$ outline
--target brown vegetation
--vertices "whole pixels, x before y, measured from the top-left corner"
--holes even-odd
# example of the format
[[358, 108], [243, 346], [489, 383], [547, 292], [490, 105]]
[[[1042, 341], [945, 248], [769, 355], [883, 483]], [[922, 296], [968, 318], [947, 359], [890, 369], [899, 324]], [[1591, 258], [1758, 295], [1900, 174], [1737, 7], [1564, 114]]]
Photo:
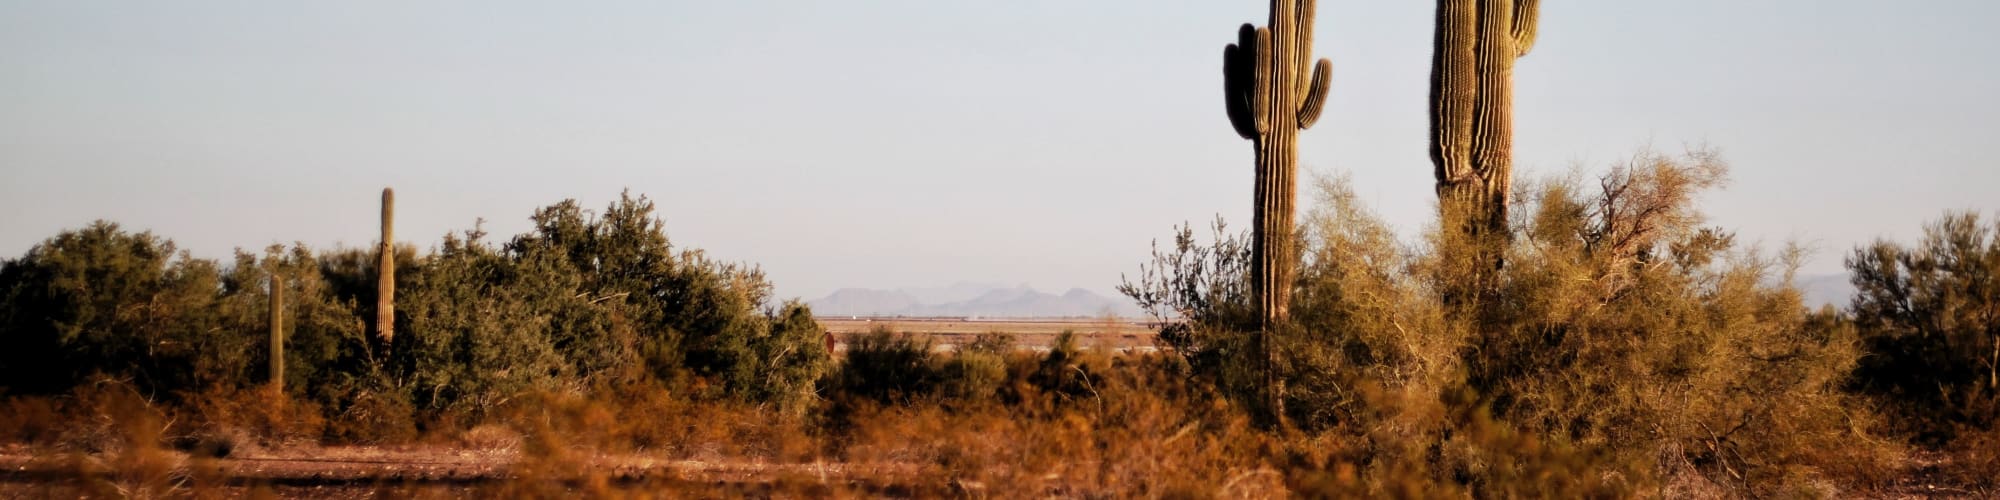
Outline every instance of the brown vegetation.
[[[1445, 257], [1465, 241], [1435, 227], [1418, 245], [1404, 245], [1335, 178], [1318, 183], [1318, 207], [1305, 216], [1291, 322], [1275, 334], [1289, 426], [1267, 430], [1250, 425], [1262, 393], [1244, 325], [1256, 325], [1246, 289], [1248, 248], [1231, 236], [1200, 246], [1186, 233], [1124, 291], [1176, 321], [1165, 323], [1157, 354], [1116, 354], [1072, 334], [1057, 334], [1045, 352], [1016, 349], [1017, 336], [983, 333], [950, 350], [933, 350], [924, 337], [882, 328], [854, 338], [842, 360], [828, 368], [818, 324], [801, 308], [705, 323], [746, 335], [676, 333], [743, 358], [711, 358], [708, 371], [675, 371], [643, 332], [690, 324], [641, 308], [601, 308], [617, 274], [571, 273], [542, 248], [619, 253], [618, 245], [568, 246], [579, 234], [621, 234], [546, 210], [544, 227], [499, 251], [454, 240], [443, 254], [413, 261], [404, 353], [427, 365], [368, 364], [362, 317], [338, 292], [341, 282], [366, 286], [368, 273], [277, 249], [228, 269], [165, 262], [145, 238], [104, 231], [67, 235], [4, 267], [11, 304], [48, 304], [18, 283], [92, 262], [143, 262], [126, 282], [164, 298], [141, 316], [93, 316], [83, 333], [138, 327], [168, 341], [223, 347], [195, 352], [126, 350], [116, 342], [66, 354], [62, 373], [100, 372], [57, 390], [11, 392], [0, 400], [0, 491], [47, 496], [235, 493], [464, 494], [517, 497], [673, 495], [1230, 497], [1325, 496], [1838, 496], [1922, 491], [1991, 494], [1997, 465], [1987, 388], [1981, 301], [1992, 275], [1932, 263], [1985, 261], [1990, 242], [1971, 221], [1943, 223], [1928, 250], [1864, 250], [1854, 261], [1879, 267], [1857, 309], [1899, 294], [1939, 298], [1940, 307], [1891, 310], [1860, 324], [1843, 312], [1806, 310], [1786, 278], [1794, 255], [1741, 248], [1727, 232], [1703, 225], [1692, 195], [1721, 182], [1727, 170], [1711, 152], [1640, 154], [1590, 183], [1572, 178], [1540, 181], [1523, 190], [1506, 259], [1484, 304], [1444, 301], [1447, 284], [1477, 269]], [[258, 384], [257, 343], [267, 340], [265, 272], [287, 274], [288, 382]], [[1856, 368], [1884, 362], [1957, 363], [1919, 383], [1961, 388], [1935, 396], [1895, 390], [1903, 380]], [[128, 300], [116, 287], [96, 287], [69, 311]], [[1911, 311], [1952, 312], [1952, 335], [1916, 334], [1938, 323]], [[1909, 358], [1962, 351], [1929, 347], [1926, 338], [1975, 345], [1977, 356]], [[10, 311], [8, 334], [32, 342], [35, 324]], [[189, 376], [111, 369], [132, 366], [194, 366]], [[122, 241], [129, 254], [97, 252], [91, 241]], [[472, 351], [439, 350], [485, 342], [515, 343]], [[144, 280], [148, 266], [181, 279]], [[562, 283], [596, 283], [583, 298]], [[705, 283], [691, 266], [677, 283]], [[1864, 352], [1907, 353], [1868, 363]]]

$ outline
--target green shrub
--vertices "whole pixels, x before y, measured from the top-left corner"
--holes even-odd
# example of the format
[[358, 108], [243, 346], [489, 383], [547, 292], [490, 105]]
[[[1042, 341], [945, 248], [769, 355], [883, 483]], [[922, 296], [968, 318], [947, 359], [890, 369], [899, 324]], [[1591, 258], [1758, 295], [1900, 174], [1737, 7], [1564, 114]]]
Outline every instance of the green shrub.
[[212, 261], [194, 259], [176, 251], [172, 242], [145, 232], [130, 234], [111, 222], [97, 221], [82, 229], [65, 231], [31, 248], [25, 256], [0, 262], [0, 343], [0, 386], [13, 393], [54, 394], [66, 392], [97, 373], [130, 380], [142, 390], [160, 393], [231, 379], [248, 361], [240, 358], [216, 363], [201, 363], [204, 350], [225, 343], [220, 351], [233, 352], [238, 339], [219, 338], [208, 333], [222, 327], [215, 313], [219, 277], [218, 266]]
[[748, 384], [751, 400], [771, 402], [791, 413], [802, 411], [817, 397], [816, 383], [833, 365], [824, 341], [824, 329], [814, 320], [809, 307], [797, 300], [788, 301], [767, 320], [770, 325], [770, 334], [754, 338], [751, 347], [754, 362], [763, 365], [755, 367], [756, 379]]
[[413, 245], [396, 245], [398, 288], [395, 345], [380, 345], [368, 331], [374, 308], [376, 261], [367, 249], [337, 249], [317, 255], [302, 245], [269, 247], [261, 255], [238, 251], [229, 267], [177, 253], [170, 241], [145, 233], [131, 234], [106, 221], [56, 235], [19, 258], [0, 262], [0, 342], [0, 392], [61, 395], [95, 373], [128, 380], [147, 393], [167, 395], [263, 384], [268, 354], [269, 277], [278, 273], [288, 290], [286, 389], [315, 403], [337, 418], [346, 413], [478, 416], [521, 394], [565, 388], [591, 388], [660, 380], [699, 398], [727, 398], [799, 411], [812, 400], [831, 361], [809, 309], [795, 302], [771, 306], [770, 284], [757, 268], [714, 262], [701, 252], [671, 246], [649, 200], [626, 194], [597, 215], [568, 200], [535, 212], [534, 230], [496, 246], [480, 228], [446, 237], [433, 255], [418, 255]]
[[1855, 324], [1869, 352], [1856, 371], [1855, 384], [1859, 390], [1895, 401], [1899, 412], [1924, 441], [1947, 439], [1960, 428], [1991, 429], [2000, 418], [2000, 219], [1988, 226], [1975, 212], [1951, 213], [1924, 228], [1924, 236], [1916, 245], [1907, 246], [1884, 240], [1855, 249], [1845, 262], [1857, 291], [1850, 307]]
[[908, 404], [935, 393], [941, 377], [932, 362], [931, 343], [927, 340], [919, 341], [909, 334], [898, 334], [881, 325], [849, 342], [844, 360], [834, 374], [829, 387], [836, 401], [864, 400], [884, 404]]
[[940, 386], [938, 392], [942, 397], [969, 402], [993, 402], [1008, 377], [1008, 366], [1006, 354], [979, 350], [963, 349], [948, 355], [941, 355], [938, 378]]
[[[536, 228], [506, 244], [504, 253], [531, 272], [573, 275], [575, 280], [565, 292], [604, 313], [594, 316], [580, 311], [558, 316], [559, 350], [570, 355], [570, 363], [585, 376], [610, 375], [629, 377], [632, 370], [643, 370], [660, 379], [690, 381], [708, 397], [731, 397], [797, 407], [812, 391], [811, 386], [829, 366], [819, 328], [803, 305], [787, 304], [768, 311], [771, 286], [759, 269], [714, 261], [698, 250], [674, 249], [650, 200], [626, 193], [598, 215], [584, 210], [572, 200], [538, 210], [532, 219]], [[625, 367], [626, 359], [639, 360]]]
[[394, 353], [400, 383], [410, 393], [412, 402], [424, 409], [481, 412], [490, 410], [516, 394], [553, 388], [574, 374], [567, 360], [555, 349], [556, 318], [564, 309], [581, 305], [587, 299], [575, 297], [576, 276], [556, 270], [535, 269], [475, 239], [447, 238], [438, 253], [425, 262], [398, 294], [399, 328]]

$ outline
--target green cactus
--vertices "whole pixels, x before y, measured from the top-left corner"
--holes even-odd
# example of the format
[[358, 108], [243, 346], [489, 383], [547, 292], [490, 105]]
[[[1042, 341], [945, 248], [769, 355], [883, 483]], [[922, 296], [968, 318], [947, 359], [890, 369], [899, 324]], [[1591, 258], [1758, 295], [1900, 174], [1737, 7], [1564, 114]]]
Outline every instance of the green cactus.
[[1436, 188], [1447, 227], [1457, 227], [1472, 235], [1488, 234], [1505, 235], [1509, 192], [1511, 188], [1512, 98], [1512, 76], [1515, 60], [1530, 52], [1536, 37], [1538, 0], [1439, 0], [1430, 87], [1431, 146], [1430, 154], [1435, 167]]
[[393, 239], [393, 224], [394, 194], [392, 188], [385, 188], [382, 193], [381, 208], [381, 238], [378, 250], [378, 295], [376, 324], [378, 335], [383, 345], [391, 344], [394, 332], [395, 254]]
[[1223, 68], [1227, 116], [1238, 135], [1253, 142], [1256, 153], [1251, 290], [1261, 324], [1258, 342], [1265, 381], [1266, 415], [1275, 419], [1282, 416], [1282, 386], [1272, 369], [1271, 331], [1287, 321], [1291, 281], [1296, 267], [1292, 238], [1295, 215], [1297, 134], [1315, 123], [1324, 107], [1332, 65], [1326, 58], [1311, 62], [1312, 27], [1315, 13], [1315, 0], [1271, 0], [1268, 27], [1261, 28], [1246, 23], [1239, 28], [1237, 43], [1225, 47]]
[[269, 278], [270, 303], [269, 308], [269, 345], [270, 349], [269, 368], [270, 382], [277, 392], [282, 393], [284, 382], [284, 346], [283, 323], [284, 295], [283, 281], [277, 273], [273, 272]]

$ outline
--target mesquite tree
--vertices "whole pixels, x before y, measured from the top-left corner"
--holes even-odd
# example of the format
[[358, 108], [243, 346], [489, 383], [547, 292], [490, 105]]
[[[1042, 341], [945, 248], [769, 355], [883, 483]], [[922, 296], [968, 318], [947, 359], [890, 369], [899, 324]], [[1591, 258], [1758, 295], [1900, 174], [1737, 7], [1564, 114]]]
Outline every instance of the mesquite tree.
[[1436, 187], [1447, 228], [1455, 228], [1473, 235], [1505, 235], [1508, 198], [1511, 182], [1512, 107], [1512, 69], [1516, 59], [1527, 54], [1535, 42], [1538, 0], [1439, 0], [1430, 87], [1431, 155], [1435, 168]]
[[1326, 58], [1311, 62], [1312, 27], [1315, 9], [1314, 0], [1271, 0], [1268, 26], [1260, 28], [1246, 22], [1239, 30], [1237, 43], [1226, 46], [1224, 56], [1226, 111], [1232, 126], [1241, 137], [1252, 141], [1256, 152], [1251, 290], [1260, 322], [1259, 347], [1266, 385], [1266, 410], [1274, 417], [1282, 414], [1282, 391], [1270, 365], [1273, 354], [1269, 335], [1285, 322], [1297, 255], [1292, 246], [1295, 214], [1297, 133], [1313, 125], [1323, 108], [1332, 66]]

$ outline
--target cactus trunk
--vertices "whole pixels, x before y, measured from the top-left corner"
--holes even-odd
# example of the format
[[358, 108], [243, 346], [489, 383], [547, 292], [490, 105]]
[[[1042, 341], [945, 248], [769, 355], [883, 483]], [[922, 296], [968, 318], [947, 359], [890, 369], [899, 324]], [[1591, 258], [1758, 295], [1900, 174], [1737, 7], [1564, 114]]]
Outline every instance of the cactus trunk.
[[273, 272], [269, 279], [270, 304], [269, 309], [269, 381], [277, 393], [284, 393], [284, 346], [283, 323], [284, 295], [283, 281], [277, 273]]
[[1276, 374], [1273, 334], [1287, 323], [1291, 285], [1297, 257], [1293, 244], [1297, 166], [1296, 157], [1298, 131], [1311, 127], [1323, 109], [1332, 65], [1325, 58], [1309, 64], [1315, 8], [1314, 0], [1272, 0], [1267, 28], [1259, 28], [1247, 23], [1238, 30], [1238, 42], [1224, 48], [1226, 110], [1233, 128], [1242, 138], [1251, 140], [1255, 149], [1255, 169], [1251, 291], [1259, 319], [1258, 350], [1264, 381], [1263, 400], [1266, 425], [1277, 424], [1282, 418], [1283, 384]]
[[1436, 188], [1445, 225], [1473, 236], [1505, 236], [1511, 177], [1512, 115], [1512, 74], [1515, 61], [1531, 49], [1535, 38], [1538, 0], [1438, 0], [1431, 84], [1431, 155], [1435, 168]]
[[394, 332], [395, 254], [393, 235], [394, 194], [392, 188], [385, 188], [382, 193], [381, 208], [381, 238], [378, 250], [378, 295], [376, 313], [376, 326], [378, 336], [382, 344], [386, 346], [392, 343]]

